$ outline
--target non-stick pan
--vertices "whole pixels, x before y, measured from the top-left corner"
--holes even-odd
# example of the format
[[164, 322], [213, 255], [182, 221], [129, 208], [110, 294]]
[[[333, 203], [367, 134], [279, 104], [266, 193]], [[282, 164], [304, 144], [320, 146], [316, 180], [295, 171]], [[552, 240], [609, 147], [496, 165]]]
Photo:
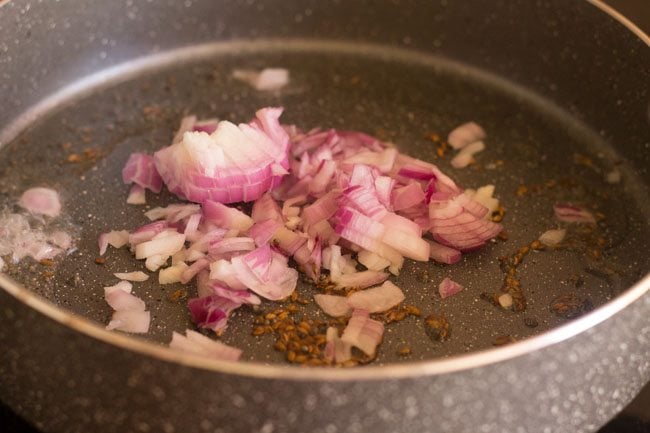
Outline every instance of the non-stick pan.
[[[0, 398], [45, 431], [254, 431], [267, 432], [458, 431], [577, 432], [595, 430], [626, 403], [650, 377], [648, 242], [650, 238], [648, 194], [650, 59], [647, 36], [625, 27], [612, 12], [598, 2], [375, 2], [65, 2], [32, 4], [11, 2], [0, 8], [0, 41], [3, 105], [0, 114], [0, 200], [10, 210], [23, 189], [45, 185], [61, 191], [65, 215], [60, 224], [76, 236], [76, 251], [48, 266], [27, 260], [9, 266], [1, 277], [0, 342]], [[450, 266], [407, 262], [395, 282], [404, 290], [407, 302], [427, 313], [443, 314], [451, 324], [451, 339], [441, 343], [428, 338], [421, 318], [414, 317], [389, 325], [377, 358], [370, 366], [348, 369], [287, 366], [272, 337], [251, 335], [256, 310], [239, 309], [222, 339], [243, 349], [243, 362], [232, 364], [177, 354], [164, 348], [172, 333], [191, 326], [185, 303], [173, 294], [179, 287], [158, 285], [153, 278], [135, 288], [153, 314], [151, 331], [142, 339], [102, 330], [112, 311], [103, 300], [103, 286], [114, 284], [113, 272], [141, 269], [127, 250], [110, 250], [105, 264], [96, 264], [98, 234], [113, 229], [128, 229], [144, 223], [143, 208], [125, 205], [127, 187], [121, 183], [120, 170], [131, 151], [151, 152], [169, 143], [181, 117], [187, 113], [245, 122], [259, 106], [285, 106], [283, 121], [307, 129], [318, 126], [360, 130], [393, 142], [405, 153], [432, 161], [468, 188], [492, 183], [506, 211], [503, 223], [508, 236]], [[596, 232], [586, 234], [573, 225], [571, 248], [530, 253], [518, 270], [528, 303], [525, 312], [516, 313], [493, 306], [481, 293], [499, 292], [504, 276], [499, 262], [557, 224], [551, 206], [558, 201], [582, 202], [599, 216]], [[455, 126], [472, 119], [488, 130], [487, 148], [470, 169], [456, 170], [436, 154], [431, 135], [445, 136]], [[232, 78], [234, 68], [286, 67], [292, 80], [281, 92], [258, 92]], [[461, 294], [441, 301], [436, 286], [447, 275], [467, 287]], [[557, 303], [568, 295], [581, 300], [574, 314], [558, 312]], [[179, 201], [168, 193], [149, 199], [148, 207]], [[317, 289], [302, 281], [298, 292], [308, 300]], [[300, 313], [313, 318], [321, 314], [311, 303]], [[605, 181], [612, 171], [622, 174], [619, 184]]]

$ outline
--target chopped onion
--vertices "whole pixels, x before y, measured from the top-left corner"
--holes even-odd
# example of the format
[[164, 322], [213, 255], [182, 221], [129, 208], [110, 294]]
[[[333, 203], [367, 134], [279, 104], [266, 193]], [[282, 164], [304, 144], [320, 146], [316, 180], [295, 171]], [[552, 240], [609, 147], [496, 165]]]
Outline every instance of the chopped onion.
[[366, 310], [371, 313], [383, 312], [401, 303], [405, 298], [402, 290], [390, 281], [385, 281], [382, 285], [361, 291], [354, 292], [347, 299], [349, 307], [353, 309], [361, 309]]
[[369, 270], [376, 271], [380, 271], [390, 266], [390, 261], [372, 252], [366, 250], [362, 250], [357, 255], [359, 262]]
[[288, 267], [286, 258], [279, 254], [272, 251], [268, 245], [266, 245], [244, 255], [234, 257], [232, 260], [232, 265], [236, 273], [237, 277], [246, 287], [264, 298], [272, 300], [277, 300], [285, 298], [293, 292], [297, 284], [298, 274], [296, 270]]
[[470, 144], [482, 140], [486, 139], [486, 134], [482, 127], [474, 122], [469, 122], [459, 126], [450, 132], [447, 141], [454, 149], [461, 149]]
[[560, 244], [564, 240], [566, 233], [566, 229], [551, 229], [546, 231], [538, 238], [541, 243], [547, 246], [554, 247]]
[[351, 344], [343, 342], [339, 336], [337, 327], [329, 327], [326, 332], [326, 345], [324, 353], [325, 359], [330, 362], [334, 361], [340, 363], [347, 361], [351, 358]]
[[199, 355], [219, 360], [236, 361], [240, 358], [242, 351], [239, 349], [211, 339], [197, 332], [190, 330], [186, 330], [186, 337], [174, 331], [172, 334], [172, 339], [169, 345], [170, 348], [179, 352]]
[[342, 288], [350, 287], [359, 288], [364, 288], [381, 283], [387, 279], [388, 273], [366, 270], [368, 271], [364, 271], [346, 274], [342, 274], [336, 281], [336, 288]]
[[342, 342], [358, 348], [369, 356], [374, 356], [377, 346], [382, 340], [384, 329], [383, 323], [369, 318], [367, 310], [353, 310], [352, 315], [345, 329], [341, 338]]
[[327, 314], [333, 317], [338, 317], [347, 316], [352, 311], [348, 303], [348, 298], [343, 296], [339, 296], [323, 294], [314, 294], [314, 299], [318, 306]]
[[112, 319], [106, 327], [107, 330], [118, 330], [131, 333], [144, 333], [148, 332], [150, 324], [150, 311], [130, 310], [124, 310], [122, 311], [115, 311], [112, 316]]
[[135, 183], [143, 188], [149, 189], [156, 193], [160, 192], [162, 188], [162, 179], [156, 169], [153, 158], [149, 155], [138, 153], [132, 153], [126, 163], [122, 171], [122, 179], [125, 184]]
[[135, 183], [131, 188], [128, 196], [126, 200], [127, 204], [138, 205], [146, 204], [146, 195], [145, 188]]
[[105, 290], [105, 301], [116, 311], [132, 310], [143, 311], [145, 310], [145, 302], [125, 290]]
[[229, 207], [217, 202], [210, 200], [206, 200], [202, 206], [202, 210], [204, 218], [221, 228], [236, 229], [243, 232], [251, 228], [254, 222], [252, 218], [237, 209]]
[[130, 238], [129, 232], [125, 230], [117, 231], [114, 230], [107, 233], [104, 233], [99, 236], [99, 252], [100, 256], [104, 255], [107, 249], [109, 244], [115, 248], [120, 248], [128, 243]]
[[[405, 300], [401, 289], [387, 280], [386, 269], [397, 276], [406, 257], [416, 260], [456, 263], [463, 253], [480, 247], [499, 233], [501, 226], [487, 219], [498, 206], [492, 185], [465, 192], [435, 165], [399, 153], [393, 146], [361, 132], [315, 129], [307, 132], [278, 123], [283, 108], [260, 109], [251, 123], [238, 125], [214, 119], [199, 122], [193, 115], [184, 119], [171, 145], [150, 156], [134, 153], [125, 168], [125, 181], [135, 182], [132, 200], [141, 196], [146, 179], [158, 173], [171, 193], [199, 204], [174, 204], [144, 213], [151, 220], [159, 220], [128, 233], [123, 231], [114, 243], [106, 234], [99, 240], [102, 254], [108, 245], [129, 243], [137, 259], [146, 259], [146, 269], [157, 270], [172, 257], [172, 266], [159, 270], [159, 284], [187, 283], [196, 277], [197, 297], [187, 303], [195, 324], [221, 334], [226, 327], [229, 315], [242, 304], [261, 304], [261, 297], [274, 301], [288, 298], [296, 288], [298, 272], [287, 264], [290, 257], [308, 278], [319, 282], [322, 268], [329, 270], [329, 279], [338, 289], [348, 287], [358, 289], [348, 297], [317, 294], [313, 298], [325, 313], [339, 318], [353, 313], [341, 338], [335, 328], [328, 329], [325, 358], [340, 363], [350, 359], [353, 345], [372, 357], [383, 335], [383, 324], [370, 318], [368, 314], [387, 311]], [[462, 149], [451, 165], [465, 166], [484, 145], [485, 132], [475, 124], [467, 124], [449, 134], [453, 147]], [[171, 345], [178, 350], [207, 355], [209, 350], [197, 343], [215, 343], [189, 330], [187, 336], [174, 334]], [[119, 307], [144, 309], [141, 301], [112, 289], [109, 302]], [[447, 278], [438, 287], [443, 298], [463, 288]], [[226, 204], [253, 200], [252, 211], [243, 211]], [[357, 272], [357, 260], [368, 269]], [[435, 241], [422, 237], [427, 230]]]
[[456, 294], [464, 289], [464, 287], [447, 277], [439, 284], [439, 293], [442, 299], [452, 296]]
[[485, 144], [481, 141], [477, 141], [463, 147], [461, 151], [456, 155], [452, 158], [451, 163], [452, 167], [459, 169], [467, 166], [474, 160], [473, 156], [477, 153], [483, 151], [485, 148]]
[[460, 251], [457, 250], [438, 243], [434, 241], [427, 240], [430, 246], [430, 255], [431, 259], [441, 263], [450, 264], [454, 264], [460, 260], [462, 255]]
[[160, 270], [158, 276], [159, 284], [169, 284], [173, 283], [180, 282], [184, 271], [189, 267], [185, 262], [180, 262], [168, 267]]
[[18, 204], [27, 211], [33, 214], [43, 215], [51, 217], [58, 217], [61, 211], [61, 205], [58, 193], [52, 189], [40, 187], [27, 189], [20, 197]]
[[194, 214], [199, 213], [201, 209], [200, 206], [192, 204], [173, 204], [163, 208], [159, 207], [150, 210], [145, 213], [145, 216], [149, 219], [153, 221], [161, 219], [165, 219], [167, 222], [174, 223], [189, 217]]
[[160, 254], [158, 255], [154, 255], [147, 257], [145, 262], [145, 266], [149, 271], [154, 272], [158, 270], [161, 267], [165, 265], [170, 256], [165, 254]]
[[420, 184], [416, 182], [413, 182], [406, 186], [393, 190], [392, 197], [392, 203], [394, 211], [399, 211], [419, 204], [424, 201], [425, 195]]
[[499, 206], [499, 200], [493, 197], [494, 192], [495, 188], [494, 185], [486, 185], [481, 187], [476, 190], [469, 189], [465, 190], [465, 194], [468, 196], [474, 201], [482, 205], [489, 211], [485, 213], [485, 218], [489, 218], [492, 213], [498, 210]]
[[232, 77], [248, 84], [259, 91], [273, 91], [281, 89], [289, 83], [289, 70], [282, 68], [265, 68], [260, 71], [239, 69], [233, 70]]
[[131, 293], [132, 291], [132, 283], [128, 281], [123, 280], [112, 286], [110, 286], [104, 287], [104, 290], [105, 296], [109, 294], [114, 291], [119, 290], [123, 291], [127, 293]]
[[170, 256], [179, 251], [183, 248], [185, 240], [185, 235], [175, 232], [161, 232], [153, 237], [150, 241], [143, 242], [136, 245], [135, 250], [136, 259], [145, 259], [154, 255], [165, 255]]
[[141, 271], [133, 271], [135, 272], [123, 273], [114, 273], [113, 275], [118, 278], [122, 280], [139, 282], [146, 281], [149, 277], [148, 275]]
[[254, 239], [247, 237], [233, 237], [222, 239], [210, 244], [208, 251], [210, 255], [217, 257], [217, 256], [228, 255], [232, 253], [250, 251], [254, 250], [256, 247]]
[[227, 325], [227, 320], [232, 311], [238, 308], [242, 304], [233, 302], [230, 300], [216, 295], [206, 296], [207, 297], [189, 299], [188, 306], [193, 320], [196, 325], [202, 328], [210, 329], [217, 333], [223, 332]]
[[227, 260], [222, 259], [212, 262], [210, 265], [210, 271], [209, 278], [223, 283], [234, 290], [246, 290], [247, 288], [239, 279], [233, 265]]
[[556, 203], [553, 207], [556, 218], [561, 221], [566, 222], [589, 223], [595, 224], [596, 221], [592, 213], [580, 206], [568, 203]]
[[[159, 233], [169, 228], [169, 224], [165, 221], [158, 221], [142, 226], [138, 228], [129, 234], [128, 241], [129, 245], [133, 247], [143, 242], [151, 240], [155, 236]], [[102, 244], [101, 237], [100, 235], [100, 249]]]
[[279, 228], [282, 227], [282, 223], [272, 219], [262, 221], [258, 222], [253, 225], [248, 232], [249, 236], [254, 239], [256, 246], [262, 246], [270, 242]]
[[269, 108], [257, 111], [257, 118], [251, 125], [245, 124], [236, 125], [227, 121], [221, 121], [213, 134], [202, 132], [186, 132], [181, 142], [174, 144], [155, 153], [154, 158], [158, 170], [169, 190], [180, 197], [199, 203], [208, 200], [223, 203], [229, 203], [255, 200], [271, 189], [279, 184], [286, 171], [289, 146], [289, 139], [278, 120], [282, 110]]
[[190, 281], [201, 271], [208, 268], [210, 264], [209, 260], [203, 258], [196, 261], [190, 266], [185, 269], [181, 275], [180, 279], [181, 283], [186, 284]]

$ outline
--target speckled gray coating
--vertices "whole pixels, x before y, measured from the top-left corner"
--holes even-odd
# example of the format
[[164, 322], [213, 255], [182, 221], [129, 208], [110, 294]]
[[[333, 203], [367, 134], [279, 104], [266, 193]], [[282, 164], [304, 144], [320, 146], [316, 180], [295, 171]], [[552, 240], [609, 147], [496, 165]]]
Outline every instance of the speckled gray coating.
[[[504, 124], [504, 138], [495, 137], [492, 152], [505, 153], [514, 133], [532, 142], [520, 149], [534, 160], [543, 155], [543, 140], [534, 141], [546, 123], [574, 148], [604, 154], [604, 168], [620, 158], [622, 172], [629, 174], [623, 185], [639, 238], [618, 246], [636, 258], [623, 284], [633, 284], [648, 270], [647, 247], [647, 153], [648, 47], [587, 3], [542, 2], [523, 8], [515, 2], [493, 4], [489, 13], [481, 13], [479, 2], [409, 4], [317, 3], [296, 5], [249, 2], [220, 3], [197, 2], [85, 4], [98, 15], [78, 13], [78, 1], [10, 4], [0, 9], [1, 90], [7, 101], [0, 113], [0, 125], [14, 125], [0, 133], [0, 140], [8, 140], [18, 127], [31, 123], [38, 109], [12, 123], [16, 116], [59, 88], [89, 74], [136, 57], [178, 47], [223, 39], [259, 37], [324, 38], [332, 41], [355, 40], [357, 46], [334, 58], [346, 73], [385, 62], [361, 87], [358, 101], [335, 96], [312, 102], [302, 92], [324, 95], [355, 91], [333, 82], [330, 93], [297, 74], [294, 94], [263, 100], [240, 89], [221, 93], [236, 103], [231, 107], [196, 101], [197, 95], [180, 94], [158, 101], [169, 105], [165, 127], [128, 120], [143, 107], [141, 86], [126, 84], [103, 93], [104, 99], [121, 95], [114, 107], [135, 111], [116, 113], [93, 96], [50, 116], [52, 105], [40, 107], [50, 118], [12, 144], [7, 159], [30, 155], [29, 167], [34, 167], [59, 144], [42, 139], [49, 132], [57, 136], [81, 119], [101, 125], [105, 118], [117, 119], [115, 131], [101, 135], [111, 155], [97, 167], [113, 173], [131, 146], [140, 146], [152, 132], [165, 141], [181, 109], [242, 119], [261, 103], [284, 103], [295, 110], [287, 118], [307, 127], [320, 119], [334, 125], [370, 129], [374, 124], [363, 110], [381, 110], [383, 104], [395, 105], [392, 135], [410, 141], [413, 153], [427, 153], [426, 141], [417, 142], [417, 131], [425, 129], [447, 130], [467, 114], [467, 105], [441, 100], [444, 115], [427, 119], [434, 104], [428, 92], [438, 95], [435, 84], [416, 95], [422, 74], [428, 73], [462, 93], [483, 82], [469, 69], [460, 68], [456, 85], [445, 57], [495, 73], [547, 98], [535, 107], [530, 94], [522, 95], [493, 83], [475, 92], [473, 103], [495, 104], [483, 115], [491, 131]], [[522, 431], [592, 431], [619, 410], [649, 378], [650, 330], [647, 321], [650, 299], [648, 294], [611, 319], [571, 339], [524, 356], [466, 371], [398, 379], [379, 374], [371, 381], [298, 381], [256, 378], [184, 366], [126, 350], [81, 334], [47, 319], [0, 290], [0, 342], [9, 349], [0, 354], [0, 398], [47, 431], [326, 431]], [[37, 293], [102, 323], [108, 311], [95, 292], [93, 307], [69, 285], [31, 285]], [[17, 173], [3, 164], [0, 194], [10, 198], [28, 181], [40, 180], [71, 185], [70, 170]], [[460, 274], [491, 266], [498, 251], [477, 255], [456, 270]], [[435, 55], [431, 64], [418, 70], [398, 48], [422, 50]], [[266, 55], [287, 62], [293, 71], [300, 71], [295, 38], [285, 55], [276, 47]], [[520, 114], [519, 124], [532, 119], [529, 130], [518, 131], [515, 120], [506, 118], [508, 103], [525, 113], [529, 106], [540, 110], [540, 116]], [[227, 57], [223, 65], [197, 64], [191, 73], [170, 74], [185, 80], [203, 73], [205, 68], [229, 69]], [[85, 239], [92, 243], [99, 226], [95, 217], [81, 223], [87, 231]], [[466, 337], [455, 340], [447, 356], [486, 346], [463, 346]], [[391, 45], [384, 59], [361, 41]], [[623, 289], [604, 285], [599, 304]], [[308, 66], [328, 58], [326, 54], [305, 53]], [[457, 300], [460, 306], [476, 297], [478, 286]], [[162, 326], [152, 339], [167, 340], [170, 328]], [[518, 179], [528, 180], [526, 172], [539, 166], [519, 167]], [[390, 93], [401, 80], [416, 80], [403, 85], [404, 92]], [[42, 153], [21, 150], [36, 143], [43, 147]], [[513, 200], [511, 216], [525, 214]], [[334, 107], [350, 108], [349, 114], [332, 114]], [[482, 175], [461, 175], [480, 185]], [[231, 58], [249, 58], [231, 47]], [[91, 193], [87, 205], [105, 198]], [[93, 271], [82, 267], [76, 272], [89, 277]], [[100, 186], [110, 187], [111, 178], [103, 177]], [[128, 257], [114, 256], [116, 263], [127, 263]], [[393, 84], [382, 96], [380, 84]], [[114, 195], [119, 202], [124, 192], [116, 188]], [[554, 111], [549, 101], [567, 110]], [[543, 330], [558, 323], [550, 318]], [[585, 39], [587, 29], [598, 29]], [[490, 311], [482, 303], [477, 311]], [[156, 293], [146, 293], [153, 303]], [[89, 173], [80, 168], [75, 176]]]

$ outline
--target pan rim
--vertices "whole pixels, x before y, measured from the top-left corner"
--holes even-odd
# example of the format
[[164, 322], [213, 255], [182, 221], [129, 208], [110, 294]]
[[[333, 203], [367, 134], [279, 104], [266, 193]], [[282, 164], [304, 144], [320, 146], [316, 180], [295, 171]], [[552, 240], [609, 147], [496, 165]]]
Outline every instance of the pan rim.
[[[213, 360], [198, 356], [179, 353], [150, 341], [106, 330], [98, 324], [58, 306], [23, 286], [4, 274], [0, 273], [0, 288], [27, 306], [72, 330], [105, 343], [164, 361], [223, 374], [269, 379], [300, 381], [367, 381], [411, 378], [425, 376], [447, 374], [486, 366], [532, 353], [569, 339], [590, 329], [610, 318], [650, 292], [650, 273], [620, 295], [585, 316], [535, 336], [510, 345], [444, 358], [378, 366], [368, 366], [361, 369], [339, 369], [295, 367], [278, 364], [265, 364], [257, 362], [234, 362]], [[650, 37], [616, 10], [599, 0], [586, 0], [591, 4], [618, 21], [650, 47]]]
[[5, 274], [0, 273], [0, 288], [27, 306], [72, 330], [105, 343], [164, 361], [223, 374], [269, 379], [316, 382], [331, 381], [370, 381], [392, 379], [401, 379], [448, 374], [486, 366], [526, 355], [567, 340], [592, 328], [612, 317], [650, 292], [650, 273], [623, 293], [595, 310], [579, 318], [540, 334], [509, 345], [445, 358], [357, 368], [345, 369], [288, 366], [281, 364], [266, 364], [252, 361], [240, 362], [215, 360], [195, 355], [181, 353], [147, 340], [125, 334], [109, 331], [91, 320], [60, 307], [28, 289]]

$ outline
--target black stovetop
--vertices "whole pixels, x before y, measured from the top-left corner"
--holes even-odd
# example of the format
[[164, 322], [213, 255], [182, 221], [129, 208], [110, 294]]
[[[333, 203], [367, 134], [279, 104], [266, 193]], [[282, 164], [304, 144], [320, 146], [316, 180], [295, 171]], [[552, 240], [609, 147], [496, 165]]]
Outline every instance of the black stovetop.
[[[615, 418], [597, 433], [650, 433], [650, 384], [648, 384], [634, 401]], [[39, 433], [39, 431], [33, 427], [13, 412], [5, 405], [0, 402], [0, 432], [5, 433]]]

